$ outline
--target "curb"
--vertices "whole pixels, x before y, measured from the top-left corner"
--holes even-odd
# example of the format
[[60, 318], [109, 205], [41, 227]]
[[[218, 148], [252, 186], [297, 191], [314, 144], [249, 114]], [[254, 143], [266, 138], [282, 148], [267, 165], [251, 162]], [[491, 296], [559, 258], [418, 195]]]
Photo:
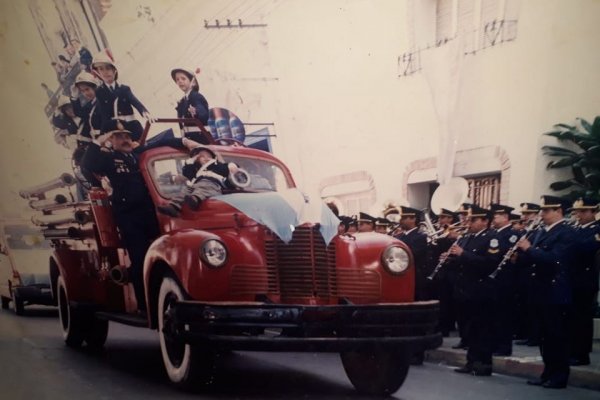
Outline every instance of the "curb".
[[[493, 372], [495, 373], [531, 379], [539, 378], [543, 370], [543, 362], [539, 360], [539, 357], [493, 357]], [[600, 370], [593, 367], [571, 367], [568, 385], [578, 387], [600, 391]], [[425, 361], [432, 363], [442, 363], [457, 366], [463, 366], [466, 362], [466, 351], [443, 348], [426, 351], [425, 356]]]

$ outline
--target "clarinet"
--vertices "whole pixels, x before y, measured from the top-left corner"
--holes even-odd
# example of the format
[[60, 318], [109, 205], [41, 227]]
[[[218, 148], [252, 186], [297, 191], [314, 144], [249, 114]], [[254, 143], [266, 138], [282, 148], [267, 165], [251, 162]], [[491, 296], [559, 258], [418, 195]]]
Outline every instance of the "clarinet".
[[[426, 279], [429, 280], [433, 280], [437, 274], [442, 268], [448, 260], [449, 256], [448, 252], [445, 257], [440, 257], [440, 259], [438, 263], [432, 272]], [[465, 236], [463, 235], [459, 235], [452, 245], [451, 245], [449, 249], [453, 246], [458, 244], [458, 242]]]
[[505, 254], [498, 266], [488, 277], [494, 280], [501, 271], [508, 262], [514, 253], [517, 251], [519, 242], [524, 239], [528, 239], [530, 234], [534, 232], [542, 223], [541, 216], [538, 215], [534, 221], [529, 225], [527, 227], [524, 234], [517, 241]]

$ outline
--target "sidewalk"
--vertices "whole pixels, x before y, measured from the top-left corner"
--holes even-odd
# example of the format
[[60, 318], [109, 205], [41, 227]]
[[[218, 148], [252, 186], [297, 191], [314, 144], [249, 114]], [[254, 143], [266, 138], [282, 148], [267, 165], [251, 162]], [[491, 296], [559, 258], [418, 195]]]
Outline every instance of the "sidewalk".
[[[509, 357], [493, 357], [493, 369], [494, 373], [502, 374], [521, 377], [525, 379], [538, 378], [543, 370], [543, 364], [538, 347], [531, 347], [520, 345], [513, 345], [513, 356]], [[591, 355], [591, 364], [587, 366], [583, 366], [571, 367], [569, 381], [570, 386], [582, 387], [596, 390], [600, 390], [600, 341], [596, 340], [594, 343], [594, 350]], [[432, 363], [436, 363], [459, 366], [463, 366], [466, 362], [466, 350], [460, 350], [452, 349], [451, 346], [455, 345], [459, 342], [459, 337], [447, 337], [438, 349], [426, 352], [425, 361]]]

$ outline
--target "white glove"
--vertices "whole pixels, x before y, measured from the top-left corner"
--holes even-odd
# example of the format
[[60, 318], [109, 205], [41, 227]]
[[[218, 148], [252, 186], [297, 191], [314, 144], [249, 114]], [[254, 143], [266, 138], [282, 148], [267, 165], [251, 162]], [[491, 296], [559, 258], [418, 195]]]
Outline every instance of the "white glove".
[[147, 111], [145, 111], [142, 115], [148, 122], [152, 123], [156, 122], [156, 118], [152, 117], [152, 115]]
[[73, 84], [70, 89], [70, 97], [73, 99], [78, 99], [80, 95], [80, 91], [78, 87], [74, 84]]

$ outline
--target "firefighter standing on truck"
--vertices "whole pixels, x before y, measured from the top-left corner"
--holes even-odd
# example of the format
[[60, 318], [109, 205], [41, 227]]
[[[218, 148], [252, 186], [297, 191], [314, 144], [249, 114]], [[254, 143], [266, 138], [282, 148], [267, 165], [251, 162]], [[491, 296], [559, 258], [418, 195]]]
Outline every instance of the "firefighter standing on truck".
[[[154, 143], [152, 146], [142, 146], [134, 147], [130, 132], [126, 130], [120, 120], [111, 120], [103, 126], [101, 136], [89, 146], [82, 160], [82, 165], [87, 171], [107, 177], [113, 189], [111, 200], [115, 220], [131, 262], [128, 272], [128, 279], [133, 284], [139, 311], [145, 311], [145, 305], [143, 279], [143, 265], [146, 252], [152, 242], [160, 233], [154, 205], [140, 170], [137, 155], [148, 149], [162, 145], [168, 145], [172, 147], [181, 147], [190, 143], [196, 144], [188, 139], [173, 138]], [[104, 147], [105, 143], [111, 143], [111, 149]], [[99, 182], [94, 182], [94, 186], [99, 186]]]

